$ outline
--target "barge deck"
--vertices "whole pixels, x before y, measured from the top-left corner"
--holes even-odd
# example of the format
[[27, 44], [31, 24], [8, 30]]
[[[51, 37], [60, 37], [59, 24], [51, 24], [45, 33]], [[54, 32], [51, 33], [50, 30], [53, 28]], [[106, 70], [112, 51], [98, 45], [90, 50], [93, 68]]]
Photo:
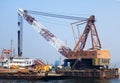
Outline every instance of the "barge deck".
[[114, 69], [103, 69], [97, 70], [93, 69], [79, 70], [59, 70], [53, 73], [54, 72], [44, 73], [46, 72], [42, 73], [44, 72], [39, 72], [35, 70], [21, 69], [0, 69], [0, 79], [19, 79], [32, 80], [36, 80], [51, 79], [58, 79], [73, 78], [106, 78], [104, 79], [109, 78], [119, 78], [119, 76], [118, 69], [116, 68]]

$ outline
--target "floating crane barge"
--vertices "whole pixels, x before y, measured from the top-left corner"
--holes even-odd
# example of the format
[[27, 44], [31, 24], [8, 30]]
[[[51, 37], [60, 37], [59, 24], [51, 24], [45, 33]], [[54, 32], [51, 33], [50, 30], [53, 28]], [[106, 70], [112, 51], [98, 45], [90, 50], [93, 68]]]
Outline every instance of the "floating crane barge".
[[50, 73], [50, 72], [46, 74], [47, 73], [42, 73], [41, 71], [41, 73], [35, 70], [23, 69], [0, 69], [0, 79], [20, 79], [31, 80], [35, 80], [50, 79], [58, 79], [73, 78], [118, 78], [119, 76], [117, 67], [116, 69], [99, 69], [101, 70], [96, 69], [92, 69], [76, 70], [70, 70], [62, 71], [58, 71], [55, 73]]
[[[55, 71], [54, 73], [50, 71], [48, 72], [42, 72], [35, 69], [0, 69], [0, 78], [5, 78], [9, 79], [13, 78], [18, 79], [30, 79], [34, 80], [43, 79], [55, 79], [59, 77], [60, 78], [72, 78], [70, 77], [85, 78], [87, 77], [92, 78], [115, 78], [119, 77], [118, 68], [114, 68], [110, 69], [109, 67], [110, 61], [110, 54], [108, 50], [103, 50], [99, 39], [95, 24], [95, 16], [93, 15], [88, 18], [84, 18], [69, 16], [62, 15], [52, 14], [41, 12], [32, 11], [28, 10], [18, 9], [18, 15], [20, 19], [19, 20], [18, 25], [20, 28], [20, 30], [22, 30], [22, 23], [21, 19], [24, 18], [29, 24], [33, 26], [36, 31], [50, 44], [55, 48], [56, 48], [59, 53], [63, 55], [63, 56], [67, 58], [63, 61], [67, 64], [64, 65], [64, 67], [70, 67], [70, 69], [60, 69]], [[28, 14], [31, 13], [33, 14], [36, 13], [41, 15], [54, 17], [68, 19], [78, 20], [77, 25], [86, 24], [85, 28], [82, 34], [76, 42], [75, 46], [73, 49], [73, 50], [66, 45], [59, 39], [53, 34], [49, 31], [34, 18], [30, 15]], [[21, 56], [22, 52], [22, 43], [21, 45], [22, 39], [22, 32], [23, 31], [19, 31], [18, 52], [19, 57]], [[86, 44], [86, 40], [87, 40], [89, 33], [91, 38], [91, 43], [92, 47], [87, 50], [84, 49]], [[75, 24], [74, 22], [73, 24]]]

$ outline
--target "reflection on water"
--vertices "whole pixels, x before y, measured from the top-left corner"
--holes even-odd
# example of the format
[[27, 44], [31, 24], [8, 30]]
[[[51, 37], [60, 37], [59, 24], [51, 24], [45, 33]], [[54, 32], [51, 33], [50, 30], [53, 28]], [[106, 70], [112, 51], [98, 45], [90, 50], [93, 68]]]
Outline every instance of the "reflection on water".
[[88, 78], [80, 79], [76, 78], [78, 79], [73, 78], [75, 79], [71, 78], [73, 79], [69, 79], [55, 80], [33, 80], [35, 81], [29, 80], [10, 80], [0, 79], [0, 83], [120, 83], [120, 79], [91, 79], [93, 78], [89, 79]]

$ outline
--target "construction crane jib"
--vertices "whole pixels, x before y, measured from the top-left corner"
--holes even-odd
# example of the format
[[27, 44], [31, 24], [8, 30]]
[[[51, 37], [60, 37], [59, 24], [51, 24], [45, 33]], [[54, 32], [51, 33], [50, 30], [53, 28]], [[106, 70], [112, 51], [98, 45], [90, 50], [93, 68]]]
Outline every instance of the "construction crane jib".
[[69, 57], [69, 52], [72, 50], [67, 46], [59, 39], [53, 34], [51, 32], [44, 28], [44, 26], [40, 24], [37, 20], [34, 19], [36, 18], [34, 18], [28, 14], [26, 10], [20, 9], [18, 9], [18, 14], [24, 18], [29, 24], [33, 26], [35, 30], [45, 38], [49, 43], [50, 44], [55, 48], [57, 49], [57, 51], [61, 53], [61, 54], [67, 58]]

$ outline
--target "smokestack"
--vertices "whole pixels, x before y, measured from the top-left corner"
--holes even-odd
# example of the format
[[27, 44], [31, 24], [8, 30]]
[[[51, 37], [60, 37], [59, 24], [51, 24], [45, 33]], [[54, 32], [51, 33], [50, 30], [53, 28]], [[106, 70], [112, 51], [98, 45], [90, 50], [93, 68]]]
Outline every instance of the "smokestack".
[[22, 55], [20, 43], [20, 33], [21, 33], [19, 29], [18, 31], [18, 57], [21, 57]]

